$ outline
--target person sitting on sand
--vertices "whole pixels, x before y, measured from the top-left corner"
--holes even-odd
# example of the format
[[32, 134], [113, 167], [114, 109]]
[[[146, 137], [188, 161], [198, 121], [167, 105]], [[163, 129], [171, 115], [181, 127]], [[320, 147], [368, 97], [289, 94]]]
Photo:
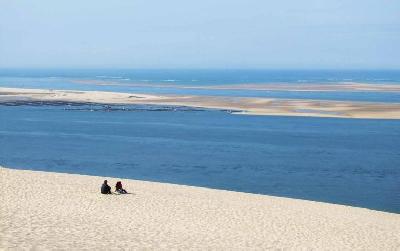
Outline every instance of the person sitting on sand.
[[122, 184], [121, 181], [119, 181], [116, 183], [115, 190], [115, 191], [121, 194], [126, 194], [127, 192], [126, 190], [122, 188]]
[[111, 187], [107, 184], [107, 180], [104, 180], [104, 182], [101, 187], [101, 193], [104, 194], [111, 194]]

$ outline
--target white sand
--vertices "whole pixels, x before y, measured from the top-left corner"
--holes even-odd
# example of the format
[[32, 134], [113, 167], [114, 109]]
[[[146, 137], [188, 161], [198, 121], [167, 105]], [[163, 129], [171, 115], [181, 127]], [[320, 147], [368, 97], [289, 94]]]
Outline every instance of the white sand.
[[54, 90], [34, 89], [6, 88], [0, 88], [0, 103], [4, 102], [23, 101], [47, 101], [52, 102], [56, 101], [71, 102], [89, 102], [107, 104], [145, 104], [198, 107], [239, 111], [240, 114], [261, 115], [294, 116], [329, 117], [346, 118], [394, 119], [400, 119], [400, 103], [357, 102], [347, 101], [339, 101], [317, 100], [293, 99], [251, 98], [231, 97], [180, 95], [157, 95], [91, 91]]
[[[292, 199], [224, 191], [193, 187], [131, 180], [121, 179], [126, 189], [135, 193], [128, 195], [101, 195], [98, 190], [104, 178], [100, 177], [41, 172], [15, 170], [0, 168], [1, 199], [0, 216], [0, 249], [50, 249], [77, 250], [86, 249], [97, 250], [120, 249], [170, 249], [257, 250], [271, 249], [360, 250], [400, 250], [400, 215], [337, 205]], [[108, 178], [110, 184], [115, 184], [116, 178]]]

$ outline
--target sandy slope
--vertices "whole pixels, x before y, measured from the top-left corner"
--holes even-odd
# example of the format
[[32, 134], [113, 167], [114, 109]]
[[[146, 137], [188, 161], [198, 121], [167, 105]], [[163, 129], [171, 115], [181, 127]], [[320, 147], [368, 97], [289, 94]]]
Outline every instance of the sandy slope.
[[289, 99], [246, 98], [236, 97], [201, 96], [167, 95], [162, 96], [158, 95], [107, 92], [93, 91], [46, 90], [38, 89], [0, 88], [0, 103], [19, 101], [43, 101], [84, 102], [88, 102], [108, 104], [141, 104], [172, 105], [194, 107], [198, 107], [239, 111], [244, 114], [260, 115], [301, 116], [325, 117], [356, 118], [389, 119], [400, 119], [400, 103], [355, 102], [347, 101], [340, 101]]
[[[1, 193], [0, 222], [0, 249], [26, 248], [75, 250], [79, 249], [203, 249], [226, 250], [243, 249], [285, 249], [386, 250], [400, 250], [400, 215], [344, 206], [267, 196], [157, 183], [129, 180], [121, 180], [126, 188], [135, 193], [128, 195], [101, 195], [98, 190], [103, 178], [99, 177], [15, 170], [0, 168]], [[110, 183], [115, 184], [117, 179], [109, 178]]]

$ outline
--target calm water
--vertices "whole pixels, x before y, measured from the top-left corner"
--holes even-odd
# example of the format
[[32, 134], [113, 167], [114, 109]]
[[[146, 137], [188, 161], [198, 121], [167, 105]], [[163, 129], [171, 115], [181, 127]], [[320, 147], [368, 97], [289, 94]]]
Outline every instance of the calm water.
[[66, 70], [53, 70], [45, 69], [41, 70], [17, 69], [0, 69], [0, 77], [50, 78], [104, 79], [109, 80], [116, 80], [140, 82], [174, 83], [179, 84], [191, 84], [212, 85], [250, 83], [286, 82], [291, 83], [319, 83], [323, 82], [327, 83], [345, 81], [381, 83], [392, 82], [400, 82], [400, 70], [142, 70], [120, 69]]
[[290, 117], [250, 116], [233, 115], [220, 111], [147, 111], [142, 108], [137, 111], [89, 111], [95, 107], [33, 106], [0, 106], [0, 164], [17, 168], [121, 177], [192, 185], [337, 203], [400, 213], [400, 120], [366, 120]]
[[[192, 185], [344, 204], [400, 213], [400, 120], [375, 120], [231, 115], [227, 112], [181, 108], [146, 106], [132, 106], [126, 111], [105, 109], [101, 106], [0, 106], [0, 165], [17, 168], [132, 178]], [[301, 84], [314, 83], [328, 84], [345, 81], [400, 84], [400, 71], [272, 71], [238, 70], [215, 71], [201, 70], [0, 70], [0, 87], [67, 89], [147, 93], [264, 97], [365, 101], [374, 102], [400, 102], [400, 93], [364, 92], [302, 92], [280, 91], [190, 90], [179, 88], [179, 86], [199, 86], [250, 83], [273, 83], [277, 82]], [[73, 81], [82, 80], [104, 80], [120, 83], [143, 83], [142, 87], [84, 85]], [[156, 87], [149, 85], [155, 83], [162, 87]], [[178, 87], [163, 86], [172, 84]]]

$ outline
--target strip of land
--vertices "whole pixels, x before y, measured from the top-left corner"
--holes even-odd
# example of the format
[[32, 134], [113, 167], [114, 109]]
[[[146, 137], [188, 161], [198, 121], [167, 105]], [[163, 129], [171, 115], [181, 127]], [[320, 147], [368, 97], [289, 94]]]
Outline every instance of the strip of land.
[[77, 80], [72, 79], [70, 82], [80, 84], [104, 86], [113, 86], [136, 87], [149, 87], [164, 88], [187, 89], [219, 90], [244, 90], [267, 91], [293, 91], [316, 92], [400, 92], [400, 84], [383, 84], [363, 83], [351, 82], [325, 83], [259, 83], [255, 84], [251, 83], [222, 85], [198, 85], [194, 86], [188, 85], [150, 83], [124, 82], [118, 81], [85, 79]]
[[264, 250], [268, 249], [335, 250], [397, 250], [400, 246], [400, 215], [346, 206], [277, 197], [186, 186], [124, 179], [108, 178], [110, 185], [114, 185], [119, 179], [130, 194], [124, 195], [100, 195], [100, 186], [105, 178], [101, 177], [55, 173], [9, 169], [0, 167], [0, 181], [2, 188], [0, 195], [0, 250], [88, 250], [131, 249], [168, 250], [174, 249], [189, 250]]
[[303, 116], [322, 117], [353, 118], [384, 119], [400, 119], [400, 103], [357, 102], [347, 101], [339, 101], [317, 100], [293, 99], [253, 98], [233, 97], [209, 96], [179, 95], [161, 95], [139, 94], [110, 92], [90, 91], [56, 90], [34, 89], [6, 88], [0, 88], [0, 104], [5, 104], [9, 102], [35, 101], [56, 102], [72, 102], [127, 105], [142, 104], [163, 105], [197, 107], [215, 109], [230, 110], [236, 113], [255, 115]]

